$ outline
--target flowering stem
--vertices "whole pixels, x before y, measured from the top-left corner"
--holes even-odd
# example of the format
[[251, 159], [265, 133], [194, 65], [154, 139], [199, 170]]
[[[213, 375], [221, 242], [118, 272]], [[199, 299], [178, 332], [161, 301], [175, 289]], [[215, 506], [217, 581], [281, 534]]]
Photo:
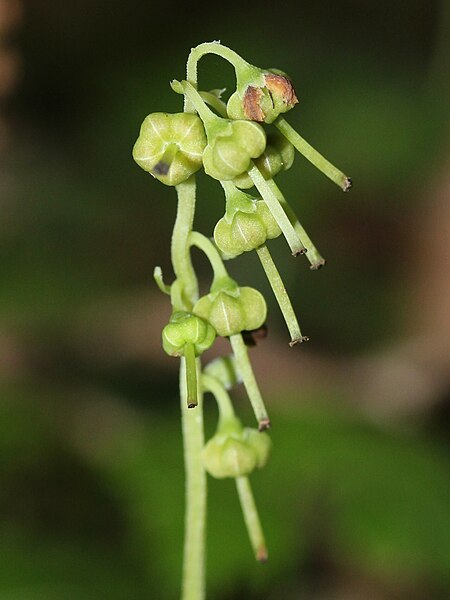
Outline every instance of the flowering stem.
[[[187, 399], [186, 372], [186, 361], [182, 356], [180, 372], [180, 391], [186, 483], [185, 530], [181, 600], [205, 600], [205, 550], [206, 516], [206, 475], [202, 464], [201, 453], [204, 443], [202, 400], [201, 391], [198, 391], [198, 398], [199, 406], [191, 411], [188, 407]], [[200, 371], [200, 364], [198, 359], [195, 366]]]
[[[200, 369], [200, 361], [194, 358], [194, 370], [188, 362], [192, 357], [181, 357], [180, 372], [180, 394], [185, 470], [185, 489], [186, 501], [182, 585], [181, 600], [205, 600], [205, 590], [206, 475], [201, 459], [201, 452], [204, 444], [203, 411], [201, 390], [196, 389], [195, 397], [199, 405], [194, 409], [188, 409], [188, 386], [192, 389], [193, 384], [192, 371], [195, 375], [197, 389]], [[183, 305], [181, 309], [190, 310], [198, 298], [198, 282], [191, 261], [189, 249], [189, 238], [192, 228], [195, 210], [196, 192], [195, 176], [191, 176], [187, 181], [176, 186], [178, 197], [178, 207], [171, 245], [171, 253], [173, 268], [177, 279], [172, 286], [181, 290], [179, 297]]]
[[299, 324], [287, 292], [280, 275], [266, 245], [257, 248], [257, 253], [278, 303], [291, 336], [290, 347], [300, 342], [307, 341], [307, 337], [302, 336]]
[[273, 186], [270, 186], [254, 163], [248, 173], [252, 180], [268, 207], [283, 233], [290, 247], [292, 254], [296, 256], [305, 252], [305, 248], [300, 240], [298, 235], [286, 214], [277, 197], [273, 190]]
[[[197, 63], [205, 54], [214, 54], [219, 56], [228, 61], [237, 71], [241, 72], [247, 70], [253, 70], [257, 72], [253, 66], [243, 59], [235, 52], [226, 46], [222, 46], [219, 42], [207, 42], [201, 44], [194, 48], [192, 48], [187, 61], [186, 78], [189, 83], [195, 88], [197, 88]], [[190, 98], [185, 97], [185, 112], [194, 112], [194, 106]]]
[[340, 187], [345, 192], [349, 190], [352, 186], [352, 180], [340, 171], [316, 150], [301, 136], [294, 130], [284, 118], [281, 116], [273, 123], [286, 138], [301, 154], [330, 179]]
[[268, 558], [268, 554], [265, 539], [254, 498], [248, 477], [238, 477], [235, 481], [245, 521], [251, 544], [255, 554], [256, 559], [261, 562], [266, 562]]
[[195, 209], [196, 193], [195, 176], [191, 176], [188, 180], [176, 186], [176, 190], [178, 195], [178, 202], [177, 215], [173, 231], [171, 246], [171, 254], [173, 267], [177, 279], [183, 282], [183, 298], [185, 305], [184, 307], [177, 307], [190, 310], [198, 297], [198, 285], [196, 276], [191, 261], [188, 242], [190, 233], [192, 228]]
[[213, 125], [223, 123], [223, 119], [212, 112], [195, 88], [187, 81], [180, 82], [175, 80], [171, 82], [171, 87], [175, 92], [184, 94], [190, 101], [204, 123], [207, 135], [208, 135], [208, 128], [215, 126]]
[[228, 118], [226, 107], [226, 104], [217, 96], [214, 93], [202, 91], [199, 91], [199, 94], [203, 101], [213, 108], [218, 112], [220, 116], [224, 118]]
[[234, 419], [235, 415], [232, 403], [226, 390], [220, 382], [215, 378], [207, 374], [203, 373], [202, 378], [203, 389], [213, 394], [217, 402], [219, 408], [220, 418], [222, 420], [229, 420]]
[[210, 263], [214, 273], [214, 281], [228, 277], [227, 271], [218, 251], [214, 244], [205, 236], [198, 232], [191, 232], [189, 239], [189, 244], [198, 248], [206, 255]]
[[237, 367], [241, 376], [249, 398], [259, 426], [259, 430], [262, 431], [270, 427], [270, 421], [257, 383], [253, 371], [248, 355], [247, 348], [240, 333], [230, 336], [230, 341], [236, 361]]
[[321, 255], [305, 230], [299, 221], [298, 218], [280, 190], [273, 180], [268, 180], [267, 183], [288, 217], [302, 243], [306, 250], [306, 255], [311, 265], [311, 270], [317, 270], [327, 262], [325, 260]]

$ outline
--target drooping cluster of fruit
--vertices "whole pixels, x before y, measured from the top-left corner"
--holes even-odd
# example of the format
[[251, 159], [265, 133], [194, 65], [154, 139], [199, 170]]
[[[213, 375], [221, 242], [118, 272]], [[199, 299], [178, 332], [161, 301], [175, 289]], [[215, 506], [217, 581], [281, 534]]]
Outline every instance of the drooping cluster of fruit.
[[[172, 90], [184, 96], [184, 112], [173, 114], [162, 112], [152, 113], [145, 118], [133, 150], [133, 158], [141, 168], [166, 185], [176, 187], [179, 199], [179, 226], [175, 226], [172, 247], [172, 260], [176, 277], [171, 286], [164, 285], [160, 268], [154, 272], [159, 288], [171, 296], [173, 313], [162, 333], [163, 348], [170, 355], [184, 358], [188, 406], [195, 410], [198, 390], [211, 392], [217, 399], [220, 415], [217, 432], [203, 449], [203, 466], [212, 476], [240, 478], [265, 465], [270, 451], [270, 440], [263, 431], [270, 423], [248, 356], [246, 341], [248, 333], [262, 328], [266, 322], [267, 306], [262, 293], [250, 287], [242, 287], [230, 277], [223, 262], [253, 250], [257, 252], [289, 329], [292, 345], [305, 340], [281, 278], [265, 243], [283, 234], [293, 255], [306, 254], [314, 270], [325, 263], [274, 180], [278, 174], [292, 166], [296, 149], [346, 192], [352, 182], [317, 152], [288, 124], [283, 115], [297, 104], [298, 100], [291, 81], [285, 73], [275, 69], [261, 69], [251, 65], [234, 52], [215, 41], [192, 49], [187, 65], [187, 81], [171, 81]], [[192, 230], [193, 208], [195, 204], [195, 174], [200, 170], [219, 182], [225, 194], [225, 212], [214, 228], [212, 240]], [[233, 65], [236, 75], [236, 89], [225, 104], [219, 91], [200, 91], [197, 85], [197, 61], [208, 52], [219, 55]], [[257, 418], [259, 431], [244, 428], [234, 412], [228, 393], [233, 384], [243, 382]], [[190, 255], [192, 245], [201, 248], [210, 261], [215, 276], [208, 294], [198, 298]], [[202, 369], [197, 358], [214, 343], [216, 336], [229, 337], [232, 349], [232, 356], [217, 359]], [[186, 216], [186, 197], [191, 204], [190, 217]], [[256, 193], [243, 192], [256, 187]]]

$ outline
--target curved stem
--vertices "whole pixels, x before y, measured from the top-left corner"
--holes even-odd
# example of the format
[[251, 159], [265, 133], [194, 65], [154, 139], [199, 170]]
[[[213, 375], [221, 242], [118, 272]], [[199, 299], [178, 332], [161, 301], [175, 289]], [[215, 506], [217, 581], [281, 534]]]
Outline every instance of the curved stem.
[[298, 343], [309, 340], [307, 337], [302, 336], [299, 324], [289, 297], [280, 275], [266, 245], [257, 248], [257, 253], [265, 272], [283, 315], [291, 337], [290, 347]]
[[236, 485], [245, 521], [251, 544], [255, 554], [256, 559], [261, 562], [266, 562], [268, 558], [267, 548], [264, 535], [260, 521], [259, 516], [254, 498], [248, 477], [238, 477], [236, 480]]
[[255, 378], [248, 354], [247, 348], [240, 333], [230, 336], [230, 342], [235, 356], [237, 367], [240, 373], [259, 426], [259, 431], [270, 428], [270, 422], [260, 390]]
[[221, 99], [211, 92], [199, 91], [199, 94], [203, 101], [213, 108], [218, 112], [220, 116], [224, 118], [228, 118], [227, 110], [226, 109], [226, 105]]
[[161, 267], [157, 265], [154, 269], [153, 276], [155, 282], [160, 290], [164, 293], [168, 295], [170, 295], [171, 291], [171, 286], [168, 285], [164, 283], [164, 281]]
[[[214, 54], [223, 58], [233, 65], [234, 69], [245, 68], [250, 65], [235, 52], [229, 48], [220, 44], [220, 42], [207, 42], [201, 44], [194, 48], [192, 48], [187, 61], [186, 72], [186, 79], [195, 88], [197, 88], [198, 81], [197, 72], [197, 65], [199, 60], [206, 54]], [[193, 104], [189, 98], [185, 96], [185, 104], [184, 108], [185, 112], [194, 112], [195, 109]]]
[[336, 184], [345, 192], [349, 190], [352, 186], [352, 182], [350, 178], [340, 171], [316, 150], [301, 136], [297, 133], [283, 117], [278, 117], [274, 124], [290, 143], [308, 160], [317, 168]]
[[187, 81], [178, 82], [174, 80], [171, 85], [175, 91], [183, 93], [190, 101], [202, 120], [205, 126], [207, 135], [208, 135], [208, 128], [217, 124], [222, 124], [223, 119], [212, 112], [195, 88]]
[[[205, 551], [206, 517], [206, 477], [201, 458], [201, 452], [204, 445], [204, 439], [202, 401], [201, 391], [198, 389], [198, 395], [199, 406], [192, 410], [188, 408], [187, 401], [186, 372], [186, 361], [182, 356], [180, 372], [180, 392], [182, 419], [184, 454], [186, 481], [186, 498], [184, 552], [183, 561], [182, 590], [181, 600], [205, 600]], [[200, 363], [197, 358], [196, 367], [200, 376]]]
[[233, 419], [235, 415], [234, 409], [229, 395], [223, 386], [218, 380], [211, 376], [203, 373], [202, 378], [203, 389], [213, 394], [217, 402], [219, 408], [220, 418], [223, 420]]
[[191, 232], [189, 239], [189, 244], [198, 248], [206, 255], [210, 263], [214, 273], [214, 281], [228, 277], [228, 273], [217, 249], [213, 243], [205, 236], [198, 232]]
[[275, 183], [271, 186], [265, 179], [257, 167], [254, 163], [248, 174], [264, 200], [283, 233], [285, 238], [289, 245], [293, 255], [296, 256], [305, 252], [305, 248], [279, 201], [273, 187], [274, 186], [278, 189]]
[[200, 44], [194, 48], [192, 48], [187, 61], [187, 79], [193, 84], [197, 82], [196, 73], [197, 64], [201, 57], [207, 54], [214, 54], [219, 56], [228, 61], [235, 69], [244, 68], [250, 65], [241, 56], [231, 49], [217, 42], [207, 42]]
[[306, 250], [306, 256], [310, 263], [312, 270], [316, 270], [327, 263], [322, 256], [299, 221], [298, 218], [280, 190], [273, 180], [268, 180], [267, 183], [280, 203], [293, 226], [297, 234]]
[[183, 298], [184, 306], [178, 307], [179, 309], [190, 310], [195, 302], [198, 298], [198, 282], [191, 261], [188, 241], [192, 228], [195, 210], [196, 194], [195, 176], [191, 176], [188, 180], [176, 186], [178, 197], [177, 215], [173, 231], [171, 245], [171, 254], [172, 262], [176, 278], [183, 282]]

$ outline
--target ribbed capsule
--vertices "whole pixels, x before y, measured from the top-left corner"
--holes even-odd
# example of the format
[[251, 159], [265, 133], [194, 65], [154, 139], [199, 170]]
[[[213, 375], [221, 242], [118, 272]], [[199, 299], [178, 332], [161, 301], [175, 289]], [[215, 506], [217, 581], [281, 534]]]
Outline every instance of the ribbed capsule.
[[230, 428], [225, 425], [224, 430], [219, 426], [218, 430], [205, 446], [202, 453], [202, 458], [205, 469], [210, 475], [218, 479], [242, 477], [248, 475], [256, 469], [264, 467], [268, 460], [271, 448], [271, 441], [268, 435], [255, 429], [247, 428], [243, 429], [241, 425]]
[[214, 229], [214, 239], [217, 246], [224, 255], [228, 258], [232, 258], [245, 252], [254, 250], [265, 244], [268, 239], [274, 239], [280, 235], [281, 231], [274, 218], [263, 200], [254, 200], [250, 203], [255, 209], [251, 212], [249, 211], [237, 210], [230, 219], [226, 215], [219, 220]]
[[198, 316], [182, 311], [177, 311], [171, 316], [170, 321], [164, 328], [162, 332], [162, 339], [163, 347], [166, 353], [172, 356], [182, 356], [184, 353], [184, 347], [188, 344], [193, 344], [196, 356], [200, 355], [212, 345], [217, 334], [211, 324]]
[[208, 135], [208, 144], [204, 152], [203, 161], [205, 172], [216, 180], [229, 181], [246, 172], [250, 167], [251, 160], [261, 155], [266, 147], [266, 134], [260, 125], [242, 120], [232, 121], [221, 118], [223, 122], [214, 134]]
[[139, 136], [133, 148], [133, 158], [141, 168], [166, 185], [175, 186], [185, 181], [202, 167], [202, 156], [206, 143], [206, 137], [202, 121], [197, 115], [190, 113], [152, 113], [145, 118], [142, 124]]
[[218, 335], [226, 337], [248, 330], [258, 329], [265, 322], [267, 314], [267, 305], [261, 293], [255, 289], [248, 287], [239, 287], [235, 284], [234, 286], [225, 286], [212, 292], [200, 298], [193, 308], [193, 312], [210, 323], [214, 328]]
[[[280, 133], [276, 131], [267, 134], [267, 143], [264, 152], [258, 157], [253, 160], [255, 164], [263, 176], [267, 180], [273, 178], [281, 172], [290, 169], [293, 163], [295, 156], [295, 147]], [[253, 187], [254, 183], [247, 173], [242, 174], [233, 180], [234, 185], [241, 189], [247, 189]]]

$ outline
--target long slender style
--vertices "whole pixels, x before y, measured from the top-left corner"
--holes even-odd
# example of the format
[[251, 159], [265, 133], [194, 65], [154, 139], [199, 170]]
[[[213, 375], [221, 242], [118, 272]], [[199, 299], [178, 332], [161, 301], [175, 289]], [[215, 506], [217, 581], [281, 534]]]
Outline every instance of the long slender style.
[[246, 345], [241, 334], [230, 335], [230, 341], [236, 360], [237, 365], [257, 420], [259, 430], [262, 431], [269, 428], [271, 424], [265, 405], [250, 362]]
[[318, 169], [345, 192], [349, 190], [352, 186], [352, 180], [338, 169], [316, 150], [297, 132], [290, 125], [284, 118], [279, 117], [274, 124], [302, 155], [314, 165]]
[[256, 250], [267, 277], [280, 307], [291, 337], [290, 345], [292, 346], [303, 341], [307, 341], [309, 339], [302, 335], [298, 321], [288, 294], [274, 262], [266, 245], [263, 245]]

